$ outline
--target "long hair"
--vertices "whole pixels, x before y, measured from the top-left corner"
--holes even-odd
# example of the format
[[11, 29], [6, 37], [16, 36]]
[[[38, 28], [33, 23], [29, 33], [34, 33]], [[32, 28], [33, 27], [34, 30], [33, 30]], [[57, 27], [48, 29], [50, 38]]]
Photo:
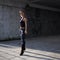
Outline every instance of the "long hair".
[[26, 18], [26, 13], [25, 9], [22, 9], [18, 11], [20, 12], [18, 13], [23, 14], [24, 18]]

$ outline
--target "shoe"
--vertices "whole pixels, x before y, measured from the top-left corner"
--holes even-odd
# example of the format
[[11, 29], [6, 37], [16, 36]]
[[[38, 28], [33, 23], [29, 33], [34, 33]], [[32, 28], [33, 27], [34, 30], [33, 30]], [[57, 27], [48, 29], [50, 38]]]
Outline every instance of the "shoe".
[[22, 56], [24, 52], [24, 50], [21, 50], [20, 56]]

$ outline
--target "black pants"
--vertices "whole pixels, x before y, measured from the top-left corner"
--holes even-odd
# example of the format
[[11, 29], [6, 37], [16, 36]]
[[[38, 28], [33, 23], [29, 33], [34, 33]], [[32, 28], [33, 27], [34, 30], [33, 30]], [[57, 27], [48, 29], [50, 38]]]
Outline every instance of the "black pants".
[[20, 30], [21, 42], [21, 49], [24, 50], [25, 50], [25, 30], [23, 29]]

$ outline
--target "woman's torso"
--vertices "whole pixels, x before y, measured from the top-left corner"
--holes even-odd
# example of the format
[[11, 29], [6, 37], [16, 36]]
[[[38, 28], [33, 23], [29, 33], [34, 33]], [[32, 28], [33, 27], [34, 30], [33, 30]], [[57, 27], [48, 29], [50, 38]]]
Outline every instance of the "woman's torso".
[[25, 23], [23, 19], [20, 20], [20, 25], [21, 29], [25, 29]]

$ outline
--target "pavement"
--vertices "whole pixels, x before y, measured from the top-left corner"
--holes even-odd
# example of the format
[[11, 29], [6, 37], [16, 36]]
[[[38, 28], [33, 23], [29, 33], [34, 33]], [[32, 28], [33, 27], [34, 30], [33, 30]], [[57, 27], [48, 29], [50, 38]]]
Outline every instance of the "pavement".
[[60, 36], [52, 36], [48, 37], [40, 37], [30, 38], [26, 39], [26, 49], [23, 56], [21, 56], [19, 55], [21, 50], [21, 47], [20, 40], [4, 41], [0, 42], [0, 60], [60, 60]]

